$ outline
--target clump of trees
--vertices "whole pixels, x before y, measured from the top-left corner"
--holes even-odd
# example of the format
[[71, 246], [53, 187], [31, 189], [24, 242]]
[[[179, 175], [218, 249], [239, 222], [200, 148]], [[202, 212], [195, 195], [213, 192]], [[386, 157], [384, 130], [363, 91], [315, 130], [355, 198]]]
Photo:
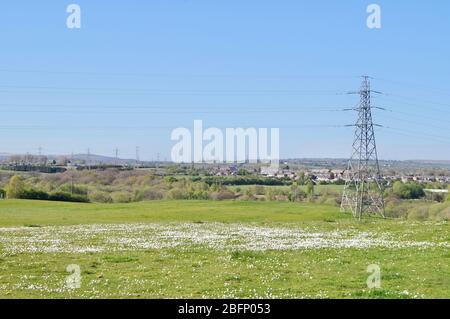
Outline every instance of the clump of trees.
[[[197, 175], [179, 176], [168, 176], [156, 175], [157, 171], [105, 169], [106, 170], [94, 170], [72, 171], [54, 174], [47, 174], [31, 173], [14, 175], [8, 172], [0, 172], [0, 197], [27, 199], [81, 202], [124, 203], [151, 200], [230, 200], [312, 202], [334, 205], [340, 205], [341, 191], [335, 188], [318, 186], [310, 179], [305, 177], [301, 180], [287, 182], [283, 180], [259, 177], [249, 175], [229, 177]], [[442, 188], [447, 187], [442, 185], [423, 185], [415, 182], [403, 183], [398, 181], [385, 190], [386, 200], [386, 210], [389, 216], [394, 217], [412, 219], [429, 219], [444, 220], [449, 218], [450, 210], [450, 195], [442, 194], [433, 201], [425, 201], [425, 188]], [[442, 203], [436, 203], [438, 198]]]
[[5, 188], [6, 196], [8, 198], [12, 199], [17, 198], [21, 198], [21, 197], [25, 192], [26, 191], [25, 184], [23, 177], [19, 175], [14, 175], [9, 181]]
[[213, 176], [209, 176], [202, 179], [202, 180], [209, 185], [215, 184], [228, 185], [256, 185], [279, 186], [288, 185], [292, 182], [289, 180], [280, 179], [274, 178], [267, 178], [255, 176], [237, 176], [231, 177]]
[[404, 183], [400, 181], [396, 181], [391, 189], [388, 189], [388, 195], [393, 195], [397, 196], [401, 199], [419, 199], [425, 197], [424, 186], [416, 182], [412, 182]]
[[450, 221], [450, 202], [439, 203], [427, 202], [419, 202], [397, 201], [390, 199], [387, 203], [386, 208], [387, 216], [395, 218], [402, 218], [412, 220], [443, 220]]
[[56, 201], [79, 202], [88, 202], [88, 198], [77, 194], [73, 194], [61, 191], [48, 193], [41, 190], [37, 190], [33, 188], [28, 185], [23, 177], [19, 175], [15, 175], [11, 177], [11, 178], [5, 188], [5, 193], [7, 198], [12, 199], [22, 199], [43, 200]]

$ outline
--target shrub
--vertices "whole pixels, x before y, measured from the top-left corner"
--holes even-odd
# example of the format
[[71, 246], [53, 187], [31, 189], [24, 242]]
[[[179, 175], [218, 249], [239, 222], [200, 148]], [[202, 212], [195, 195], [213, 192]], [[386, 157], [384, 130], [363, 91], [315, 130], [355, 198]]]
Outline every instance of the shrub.
[[338, 198], [334, 197], [323, 197], [322, 201], [321, 202], [322, 204], [331, 205], [338, 206], [336, 205], [340, 204]]
[[167, 176], [169, 177], [165, 177], [164, 181], [169, 184], [171, 184], [177, 182], [177, 179], [176, 178], [172, 176]]
[[38, 200], [58, 201], [71, 202], [89, 202], [88, 198], [85, 196], [67, 193], [61, 192], [52, 193], [50, 194], [46, 192], [40, 190], [32, 189], [28, 189], [23, 191], [20, 195], [19, 199]]
[[10, 178], [10, 179], [5, 189], [7, 197], [12, 199], [15, 198], [20, 198], [23, 194], [25, 191], [25, 185], [24, 178], [19, 175], [15, 175]]
[[421, 198], [425, 196], [425, 192], [424, 191], [423, 186], [418, 183], [414, 182], [410, 183], [403, 183], [399, 181], [398, 181], [394, 183], [393, 188], [393, 193], [403, 199], [417, 199]]
[[49, 200], [49, 194], [43, 191], [41, 191], [33, 189], [29, 189], [23, 191], [18, 198], [22, 199], [35, 200]]
[[170, 190], [169, 190], [166, 195], [167, 198], [170, 199], [176, 200], [187, 199], [188, 196], [187, 195], [186, 190], [185, 190], [181, 188], [174, 188]]
[[86, 196], [68, 193], [62, 192], [57, 192], [48, 195], [48, 200], [53, 201], [75, 202], [89, 202], [89, 200]]
[[59, 191], [63, 192], [64, 193], [71, 193], [81, 195], [87, 195], [88, 193], [88, 191], [87, 186], [83, 185], [73, 185], [69, 183], [67, 183], [60, 186]]
[[222, 190], [220, 191], [211, 193], [209, 197], [214, 200], [228, 200], [235, 199], [236, 197], [235, 193], [229, 190]]
[[430, 208], [429, 213], [429, 218], [435, 220], [450, 220], [450, 203], [446, 202], [445, 203], [432, 205]]
[[291, 188], [290, 192], [288, 194], [288, 198], [289, 200], [294, 202], [299, 201], [301, 201], [307, 197], [306, 193], [301, 190], [297, 185], [292, 185]]
[[385, 200], [385, 208], [386, 214], [388, 217], [399, 218], [403, 217], [407, 217], [408, 211], [408, 205], [402, 204], [401, 200], [396, 196], [394, 195], [390, 195], [392, 196], [388, 196]]
[[112, 201], [112, 199], [109, 193], [103, 191], [95, 190], [96, 191], [89, 192], [88, 196], [89, 200], [93, 202], [106, 203], [111, 203]]
[[124, 191], [120, 191], [118, 192], [114, 192], [110, 194], [110, 196], [113, 202], [116, 203], [128, 203], [132, 201], [133, 197], [131, 193]]
[[417, 220], [425, 220], [428, 218], [429, 214], [429, 208], [426, 206], [418, 206], [420, 207], [415, 207], [408, 211], [408, 219]]
[[315, 186], [313, 182], [311, 181], [307, 183], [306, 188], [306, 192], [308, 196], [313, 196], [314, 194]]
[[134, 201], [153, 200], [158, 200], [163, 199], [164, 195], [162, 191], [156, 188], [153, 188], [150, 187], [142, 189], [136, 191], [134, 197]]
[[265, 195], [265, 191], [264, 186], [260, 185], [256, 185], [255, 187], [254, 185], [254, 194], [257, 195]]
[[448, 207], [447, 207], [438, 212], [438, 213], [435, 217], [435, 219], [440, 220], [450, 221], [450, 206]]

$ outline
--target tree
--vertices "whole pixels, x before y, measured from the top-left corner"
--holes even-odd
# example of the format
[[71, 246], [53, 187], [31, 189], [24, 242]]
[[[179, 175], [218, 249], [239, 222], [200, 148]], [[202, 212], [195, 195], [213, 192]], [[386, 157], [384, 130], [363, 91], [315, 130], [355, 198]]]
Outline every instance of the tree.
[[245, 176], [250, 174], [249, 173], [246, 169], [242, 168], [239, 168], [237, 172], [237, 175], [241, 176]]
[[309, 181], [306, 186], [306, 190], [308, 195], [311, 197], [314, 195], [314, 183], [311, 181]]
[[293, 183], [291, 186], [290, 191], [288, 196], [289, 200], [293, 202], [298, 201], [305, 197], [305, 193], [301, 191], [302, 190], [298, 187], [297, 183]]
[[25, 183], [23, 177], [19, 175], [14, 175], [9, 181], [5, 189], [6, 191], [7, 198], [11, 199], [16, 198], [20, 198], [25, 192]]
[[298, 182], [300, 185], [304, 185], [305, 183], [305, 179], [306, 181], [305, 173], [303, 172], [301, 172], [297, 174], [298, 176]]
[[412, 183], [406, 183], [406, 184], [400, 181], [396, 181], [393, 186], [393, 193], [402, 199], [417, 199], [423, 197], [425, 194], [423, 188], [423, 186], [419, 184], [414, 182]]

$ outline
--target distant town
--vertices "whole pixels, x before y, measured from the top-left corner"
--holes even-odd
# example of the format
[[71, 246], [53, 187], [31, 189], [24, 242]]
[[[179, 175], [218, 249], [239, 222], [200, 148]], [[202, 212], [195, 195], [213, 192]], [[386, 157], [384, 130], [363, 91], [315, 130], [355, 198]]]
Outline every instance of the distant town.
[[[0, 166], [2, 170], [27, 172], [58, 173], [74, 170], [102, 170], [114, 168], [119, 170], [150, 169], [158, 171], [163, 175], [167, 169], [178, 167], [179, 174], [183, 176], [183, 170], [194, 170], [206, 176], [231, 176], [254, 175], [267, 178], [297, 180], [306, 178], [317, 184], [344, 184], [348, 160], [344, 159], [288, 159], [282, 160], [279, 169], [274, 169], [263, 164], [242, 163], [238, 164], [211, 163], [195, 163], [177, 164], [167, 161], [141, 161], [134, 159], [125, 159], [92, 154], [56, 155], [13, 155], [0, 153]], [[405, 183], [414, 181], [420, 183], [433, 183], [450, 184], [450, 161], [425, 161], [421, 160], [397, 161], [380, 160], [379, 163], [383, 179], [388, 183], [399, 180]]]

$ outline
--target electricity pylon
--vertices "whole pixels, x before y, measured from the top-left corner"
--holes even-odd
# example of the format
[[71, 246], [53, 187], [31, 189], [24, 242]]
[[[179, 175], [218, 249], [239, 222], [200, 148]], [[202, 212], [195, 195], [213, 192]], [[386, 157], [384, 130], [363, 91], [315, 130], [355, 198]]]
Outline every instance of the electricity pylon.
[[341, 205], [341, 211], [351, 211], [355, 218], [361, 219], [364, 214], [372, 215], [378, 214], [385, 218], [385, 211], [382, 184], [375, 139], [374, 126], [380, 126], [373, 123], [372, 118], [371, 93], [377, 91], [371, 91], [369, 76], [364, 76], [361, 88], [359, 92], [360, 98], [359, 106], [354, 109], [358, 112], [358, 119], [355, 125], [355, 131], [352, 154], [348, 164], [345, 179], [345, 185]]

